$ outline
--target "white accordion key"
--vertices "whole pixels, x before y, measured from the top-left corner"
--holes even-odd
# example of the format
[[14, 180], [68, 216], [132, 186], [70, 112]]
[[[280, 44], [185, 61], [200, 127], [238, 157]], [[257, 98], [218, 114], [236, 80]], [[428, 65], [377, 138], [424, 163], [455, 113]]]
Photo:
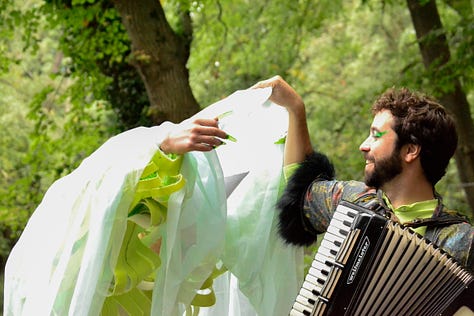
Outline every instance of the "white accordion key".
[[326, 281], [329, 273], [324, 273], [325, 270], [321, 269], [317, 269], [313, 267], [310, 267], [308, 271], [313, 277], [317, 278], [319, 284], [324, 284]]
[[345, 239], [347, 235], [349, 229], [346, 228], [348, 227], [343, 227], [346, 229], [342, 229], [339, 227], [329, 225], [328, 229], [326, 233], [327, 234], [331, 234], [343, 239]]
[[322, 245], [318, 248], [318, 252], [321, 252], [322, 255], [326, 257], [328, 261], [334, 262], [335, 260], [336, 254], [337, 256], [337, 251], [334, 250], [330, 248], [323, 246], [323, 244], [320, 244]]
[[304, 310], [312, 311], [315, 303], [317, 301], [309, 299], [301, 295], [298, 295], [296, 299], [297, 302], [301, 304], [304, 308]]
[[311, 304], [309, 305], [314, 306], [314, 302], [318, 299], [318, 293], [315, 289], [314, 291], [314, 287], [311, 287], [311, 289], [307, 289], [307, 288], [303, 286], [301, 289], [300, 294], [299, 296], [304, 298], [306, 303], [305, 304], [309, 306], [308, 304]]
[[337, 229], [337, 234], [335, 235], [346, 237], [348, 233], [350, 230], [351, 223], [350, 223], [346, 221], [342, 221], [337, 218], [334, 217], [331, 221], [330, 224], [334, 229]]
[[327, 241], [332, 243], [338, 247], [340, 247], [342, 244], [345, 238], [343, 238], [340, 236], [335, 235], [328, 232], [324, 235], [324, 240], [328, 240]]
[[290, 312], [290, 316], [302, 316], [311, 315], [311, 310], [308, 309], [308, 308], [301, 304], [297, 301], [295, 301], [293, 305], [293, 309]]
[[333, 218], [336, 219], [341, 222], [345, 226], [348, 228], [350, 228], [352, 224], [353, 220], [351, 217], [341, 212], [335, 212]]
[[354, 211], [348, 208], [337, 208], [331, 220], [327, 230], [306, 276], [302, 286], [290, 312], [290, 316], [309, 316], [321, 312], [321, 308], [325, 308], [324, 306], [327, 299], [320, 296], [334, 271], [343, 267], [338, 263], [336, 263], [336, 258], [347, 236], [351, 230], [352, 223], [356, 214]]
[[353, 209], [350, 208], [344, 205], [339, 204], [337, 208], [335, 213], [341, 213], [353, 219], [355, 218], [358, 213], [358, 212]]

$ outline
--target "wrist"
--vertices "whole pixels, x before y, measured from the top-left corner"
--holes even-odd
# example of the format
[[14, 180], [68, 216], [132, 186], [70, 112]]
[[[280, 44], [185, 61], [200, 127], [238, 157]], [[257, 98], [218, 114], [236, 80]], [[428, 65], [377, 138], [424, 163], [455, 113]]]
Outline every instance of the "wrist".
[[161, 150], [164, 154], [168, 154], [171, 153], [168, 143], [169, 138], [168, 137], [164, 139], [159, 145], [159, 147], [158, 145], [160, 152]]
[[290, 117], [299, 121], [306, 121], [306, 113], [305, 106], [303, 102], [301, 102], [295, 106], [289, 107], [287, 109], [288, 112]]

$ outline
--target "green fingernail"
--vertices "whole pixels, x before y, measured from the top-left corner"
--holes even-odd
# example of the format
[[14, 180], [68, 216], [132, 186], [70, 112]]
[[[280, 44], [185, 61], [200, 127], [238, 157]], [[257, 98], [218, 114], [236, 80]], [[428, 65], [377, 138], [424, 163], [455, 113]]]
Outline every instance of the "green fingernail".
[[217, 116], [218, 119], [221, 119], [229, 115], [234, 111], [231, 110], [226, 112], [225, 112]]
[[237, 142], [237, 139], [232, 136], [229, 134], [227, 134], [226, 139], [227, 139], [233, 142]]
[[211, 147], [215, 149], [218, 148], [223, 145], [227, 145], [227, 143], [222, 141], [221, 139], [221, 144], [216, 146], [213, 146]]

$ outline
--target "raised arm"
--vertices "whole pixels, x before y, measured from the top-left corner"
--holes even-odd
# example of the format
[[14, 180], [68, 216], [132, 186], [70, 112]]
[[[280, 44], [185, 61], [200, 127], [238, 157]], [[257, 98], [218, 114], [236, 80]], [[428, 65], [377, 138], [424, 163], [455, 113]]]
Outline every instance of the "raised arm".
[[272, 87], [272, 93], [270, 97], [270, 100], [275, 103], [286, 108], [289, 114], [288, 133], [285, 145], [284, 164], [286, 165], [294, 163], [299, 163], [303, 161], [305, 157], [313, 152], [312, 146], [309, 135], [306, 118], [306, 114], [304, 102], [298, 93], [284, 80], [278, 75], [267, 80], [259, 82], [252, 88], [257, 88]]
[[300, 164], [288, 180], [287, 184], [284, 191], [277, 204], [280, 211], [279, 218], [279, 233], [287, 243], [298, 245], [311, 245], [316, 239], [319, 231], [316, 231], [305, 215], [303, 205], [307, 191], [314, 180], [326, 180], [333, 179], [335, 174], [333, 166], [325, 155], [317, 152], [313, 150], [309, 135], [306, 119], [305, 105], [302, 99], [290, 85], [279, 76], [257, 83], [254, 87], [272, 87], [271, 101], [284, 107], [289, 111], [289, 120], [288, 133], [285, 146], [285, 166], [294, 163]]

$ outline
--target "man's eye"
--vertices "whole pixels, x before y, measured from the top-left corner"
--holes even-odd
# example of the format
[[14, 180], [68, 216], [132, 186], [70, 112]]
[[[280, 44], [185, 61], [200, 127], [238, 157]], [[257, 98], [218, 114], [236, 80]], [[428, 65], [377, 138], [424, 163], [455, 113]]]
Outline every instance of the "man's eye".
[[379, 138], [383, 136], [385, 133], [386, 135], [386, 131], [382, 132], [383, 131], [376, 131], [378, 132], [374, 132], [372, 135], [373, 138]]

